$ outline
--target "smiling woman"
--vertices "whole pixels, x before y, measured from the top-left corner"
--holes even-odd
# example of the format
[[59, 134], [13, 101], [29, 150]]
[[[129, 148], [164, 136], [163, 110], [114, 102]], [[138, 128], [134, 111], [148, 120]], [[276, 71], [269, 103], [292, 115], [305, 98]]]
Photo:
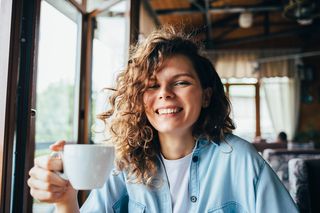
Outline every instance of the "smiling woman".
[[199, 116], [201, 109], [201, 104], [203, 102], [203, 92], [200, 81], [198, 78], [195, 70], [189, 68], [193, 68], [191, 61], [183, 55], [177, 55], [166, 60], [160, 70], [156, 72], [155, 79], [156, 82], [149, 86], [143, 96], [147, 118], [153, 127], [157, 130], [159, 135], [163, 133], [170, 133], [174, 134], [180, 132], [180, 130], [189, 132], [191, 137], [192, 130], [192, 126], [196, 121]]
[[[152, 186], [152, 180], [156, 177], [157, 169], [157, 155], [160, 149], [163, 154], [170, 159], [177, 159], [191, 152], [197, 138], [201, 136], [212, 140], [222, 140], [225, 133], [230, 133], [234, 126], [229, 116], [230, 112], [230, 106], [223, 89], [221, 81], [209, 60], [202, 56], [201, 48], [183, 33], [177, 32], [172, 28], [155, 32], [133, 50], [132, 56], [126, 69], [118, 77], [116, 90], [111, 99], [112, 109], [100, 115], [100, 119], [108, 119], [109, 115], [114, 115], [111, 125], [115, 146], [118, 151], [118, 163], [119, 169], [128, 169], [128, 175], [137, 182]], [[182, 110], [178, 113], [162, 115], [158, 113], [163, 110]], [[167, 152], [169, 146], [182, 152]], [[128, 153], [132, 153], [131, 160], [128, 160]]]
[[[197, 120], [200, 114], [201, 109], [205, 102], [209, 102], [210, 95], [205, 95], [208, 93], [212, 93], [211, 88], [207, 88], [204, 92], [196, 72], [193, 68], [192, 62], [186, 57], [182, 55], [177, 55], [166, 59], [161, 67], [155, 74], [155, 78], [143, 95], [146, 115], [151, 125], [157, 130], [160, 141], [167, 144], [160, 147], [176, 145], [178, 147], [179, 145], [165, 139], [166, 138], [177, 138], [182, 136], [186, 139], [184, 145], [187, 147], [181, 155], [185, 155], [186, 153], [190, 153], [194, 145], [194, 141], [192, 133], [192, 129], [193, 125]], [[166, 149], [162, 149], [162, 154], [168, 159], [176, 159], [184, 156], [171, 156], [172, 154], [167, 152]]]
[[[224, 92], [223, 85], [211, 63], [201, 52], [199, 46], [189, 37], [169, 27], [154, 32], [135, 48], [126, 68], [119, 75], [110, 100], [111, 109], [101, 114], [99, 118], [108, 123], [111, 129], [111, 140], [114, 144], [116, 152], [115, 166], [116, 171], [110, 175], [101, 189], [93, 189], [80, 212], [226, 212], [283, 212], [284, 208], [287, 212], [297, 212], [294, 202], [274, 172], [249, 143], [231, 133], [234, 128], [230, 115], [230, 103]], [[43, 174], [53, 175], [48, 167], [37, 165], [30, 172], [31, 176], [28, 182], [35, 198], [56, 203], [58, 212], [77, 212], [76, 191], [66, 182], [65, 187], [60, 191], [54, 187], [55, 183]], [[51, 147], [55, 150], [63, 148], [63, 143], [60, 142]], [[56, 159], [56, 170], [61, 170], [61, 161]], [[48, 198], [43, 196], [43, 192], [58, 195]], [[55, 165], [49, 157], [47, 165]]]

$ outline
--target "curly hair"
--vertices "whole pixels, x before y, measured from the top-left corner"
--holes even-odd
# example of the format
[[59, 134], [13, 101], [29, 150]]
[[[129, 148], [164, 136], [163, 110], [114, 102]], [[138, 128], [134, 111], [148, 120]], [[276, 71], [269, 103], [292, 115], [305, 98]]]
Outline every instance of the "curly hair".
[[126, 171], [128, 180], [137, 183], [142, 183], [148, 186], [152, 186], [154, 178], [157, 176], [158, 164], [157, 156], [160, 151], [160, 147], [157, 132], [149, 122], [146, 116], [143, 101], [143, 95], [147, 88], [147, 83], [148, 79], [152, 78], [165, 60], [175, 55], [183, 55], [190, 59], [198, 75], [201, 85], [203, 89], [212, 88], [212, 95], [210, 103], [208, 107], [202, 109], [200, 115], [193, 128], [193, 133], [194, 137], [204, 137], [210, 140], [217, 142], [223, 139], [225, 133], [229, 133], [235, 128], [233, 122], [230, 117], [230, 103], [225, 94], [222, 82], [210, 61], [201, 52], [202, 46], [194, 41], [191, 36], [177, 31], [172, 27], [166, 27], [155, 31], [148, 36], [143, 42], [137, 44], [131, 51], [131, 56], [125, 69], [121, 72], [117, 78], [117, 84], [112, 95], [109, 100], [111, 105], [111, 109], [97, 116], [106, 122], [110, 118], [111, 139], [114, 144], [116, 151], [116, 166], [119, 171]]

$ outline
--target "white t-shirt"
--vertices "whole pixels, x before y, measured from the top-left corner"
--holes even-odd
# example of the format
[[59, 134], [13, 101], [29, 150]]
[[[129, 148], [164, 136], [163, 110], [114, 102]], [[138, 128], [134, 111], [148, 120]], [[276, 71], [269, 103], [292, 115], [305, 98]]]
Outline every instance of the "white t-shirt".
[[192, 156], [192, 152], [186, 156], [182, 158], [175, 160], [168, 160], [166, 159], [161, 155], [166, 171], [169, 182], [172, 204], [173, 213], [183, 212], [187, 212], [190, 208], [191, 203], [190, 202], [188, 188], [189, 177], [190, 169], [190, 165]]

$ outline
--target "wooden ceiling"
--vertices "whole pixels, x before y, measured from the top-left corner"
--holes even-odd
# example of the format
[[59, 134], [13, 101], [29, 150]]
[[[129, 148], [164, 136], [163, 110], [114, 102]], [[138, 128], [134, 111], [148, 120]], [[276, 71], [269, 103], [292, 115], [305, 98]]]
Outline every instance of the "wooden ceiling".
[[[280, 43], [285, 45], [300, 46], [315, 39], [320, 38], [320, 23], [318, 17], [313, 18], [312, 24], [306, 25], [301, 25], [295, 20], [291, 20], [283, 16], [285, 6], [289, 4], [289, 0], [196, 0], [146, 0], [150, 5], [161, 25], [169, 24], [181, 27], [188, 33], [194, 33], [207, 44], [208, 48], [224, 48], [228, 47], [249, 46], [256, 43], [262, 45], [269, 45], [274, 46]], [[253, 23], [251, 27], [242, 29], [239, 25], [239, 15], [243, 12], [251, 12], [253, 15]]]

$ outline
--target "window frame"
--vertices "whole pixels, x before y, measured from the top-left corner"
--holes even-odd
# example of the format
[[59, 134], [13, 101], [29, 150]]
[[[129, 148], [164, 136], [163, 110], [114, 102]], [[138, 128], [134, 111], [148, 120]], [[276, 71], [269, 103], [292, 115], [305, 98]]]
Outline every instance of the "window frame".
[[27, 212], [31, 210], [27, 205], [31, 198], [28, 194], [27, 186], [25, 183], [28, 176], [28, 171], [33, 160], [33, 156], [34, 142], [32, 135], [34, 128], [35, 113], [34, 108], [35, 99], [31, 94], [35, 91], [36, 63], [38, 31], [40, 0], [24, 1], [12, 1], [12, 17], [9, 55], [8, 80], [7, 88], [6, 111], [4, 149], [2, 150], [3, 160], [2, 164], [1, 195], [1, 212]]
[[258, 78], [256, 83], [228, 83], [230, 82], [223, 83], [226, 89], [226, 94], [229, 99], [230, 95], [230, 93], [229, 93], [231, 85], [232, 86], [254, 86], [255, 88], [255, 113], [256, 117], [255, 122], [255, 137], [257, 137], [261, 136], [261, 127], [260, 108], [260, 81]]
[[12, 133], [11, 134], [12, 129], [7, 126], [8, 123], [14, 123], [13, 114], [14, 110], [11, 110], [10, 106], [13, 106], [13, 100], [10, 95], [14, 95], [11, 90], [12, 85], [10, 83], [13, 79], [16, 74], [13, 72], [9, 72], [9, 68], [10, 66], [9, 62], [12, 57], [10, 49], [10, 45], [6, 46], [2, 44], [9, 44], [12, 39], [13, 32], [16, 28], [11, 27], [15, 21], [14, 20], [12, 14], [14, 14], [14, 9], [12, 5], [12, 0], [9, 0], [5, 3], [1, 5], [3, 13], [0, 14], [0, 20], [2, 20], [0, 28], [0, 32], [3, 39], [0, 42], [0, 46], [3, 46], [0, 50], [0, 73], [2, 77], [0, 80], [1, 93], [0, 96], [0, 123], [0, 167], [0, 212], [8, 212], [9, 208], [10, 201], [6, 194], [7, 190], [11, 190], [11, 181], [7, 183], [7, 174], [11, 174], [11, 168], [8, 168], [7, 165], [12, 163], [12, 156], [8, 155], [12, 150], [11, 143], [7, 143], [7, 141], [10, 141]]
[[36, 112], [35, 107], [36, 87], [37, 65], [39, 30], [40, 6], [41, 0], [31, 0], [13, 1], [7, 5], [8, 8], [10, 4], [11, 18], [11, 26], [10, 45], [8, 53], [9, 57], [8, 69], [6, 70], [8, 76], [5, 106], [6, 115], [4, 123], [4, 137], [0, 153], [2, 155], [1, 182], [1, 189], [0, 206], [1, 212], [32, 212], [32, 198], [27, 185], [28, 173], [33, 164], [34, 159], [35, 141], [35, 118]]
[[[35, 147], [35, 118], [36, 112], [35, 108], [37, 67], [39, 33], [40, 6], [41, 0], [26, 0], [18, 1], [12, 0], [12, 4], [6, 5], [12, 10], [11, 19], [11, 23], [5, 23], [11, 25], [10, 46], [8, 53], [9, 57], [9, 63], [7, 72], [8, 76], [8, 80], [6, 86], [5, 114], [4, 129], [4, 138], [0, 145], [0, 155], [2, 155], [1, 182], [0, 207], [0, 212], [32, 212], [33, 200], [31, 196], [27, 185], [28, 173], [33, 164]], [[94, 19], [96, 11], [90, 13], [86, 13], [86, 0], [82, 0], [80, 5], [74, 0], [66, 0], [70, 3], [82, 14], [81, 51], [80, 77], [78, 121], [78, 143], [90, 143], [89, 126], [91, 87], [91, 65]], [[134, 44], [137, 41], [139, 33], [139, 18], [140, 0], [136, 1], [130, 0], [130, 44]], [[81, 195], [79, 197], [80, 203], [84, 201]]]

